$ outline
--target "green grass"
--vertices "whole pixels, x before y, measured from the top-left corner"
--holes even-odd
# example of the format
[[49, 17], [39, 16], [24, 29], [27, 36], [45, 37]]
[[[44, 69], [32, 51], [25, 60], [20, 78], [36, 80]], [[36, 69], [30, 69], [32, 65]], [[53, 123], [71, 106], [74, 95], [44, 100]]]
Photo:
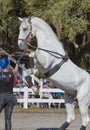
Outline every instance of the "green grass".
[[23, 108], [19, 105], [18, 105], [14, 107], [14, 111], [12, 112], [24, 112], [29, 113], [27, 112], [32, 113], [65, 113], [65, 108], [41, 108], [34, 105], [33, 105], [26, 109]]
[[[19, 105], [18, 105], [14, 107], [14, 111], [12, 112], [19, 113], [52, 113], [65, 114], [66, 113], [66, 109], [64, 108], [42, 108], [38, 107], [35, 105], [31, 105], [29, 108], [25, 109]], [[75, 114], [79, 114], [80, 112], [79, 108], [77, 108], [79, 107], [75, 108]], [[89, 109], [89, 114], [90, 112], [90, 107]]]

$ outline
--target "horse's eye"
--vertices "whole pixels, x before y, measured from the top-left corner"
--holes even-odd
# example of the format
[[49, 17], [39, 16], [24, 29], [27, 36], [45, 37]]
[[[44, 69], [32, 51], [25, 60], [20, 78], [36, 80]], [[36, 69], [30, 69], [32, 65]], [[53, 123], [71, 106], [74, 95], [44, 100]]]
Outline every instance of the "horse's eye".
[[23, 28], [23, 31], [26, 31], [27, 29], [28, 28]]

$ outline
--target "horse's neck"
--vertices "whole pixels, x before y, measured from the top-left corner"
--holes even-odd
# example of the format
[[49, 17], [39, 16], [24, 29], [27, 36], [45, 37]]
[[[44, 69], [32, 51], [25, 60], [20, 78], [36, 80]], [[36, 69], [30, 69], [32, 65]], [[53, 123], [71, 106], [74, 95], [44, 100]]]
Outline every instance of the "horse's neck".
[[51, 51], [59, 53], [63, 55], [65, 55], [65, 51], [64, 51], [62, 43], [60, 42], [56, 36], [57, 35], [50, 35], [46, 34], [45, 30], [44, 32], [42, 31], [40, 31], [36, 33], [37, 43], [38, 48], [46, 49]]
[[[37, 20], [39, 19], [35, 20], [34, 19], [34, 24], [36, 28], [36, 32], [35, 36], [36, 34], [37, 44], [38, 48], [40, 48], [48, 50], [59, 53], [63, 55], [65, 55], [65, 51], [64, 51], [62, 43], [61, 44], [57, 37], [53, 31], [50, 27], [51, 26], [46, 25], [48, 24], [46, 23], [41, 20]], [[57, 61], [56, 61], [57, 59], [49, 54], [49, 53], [46, 52], [38, 49], [36, 52], [36, 58], [39, 64], [39, 66], [40, 64], [45, 71], [46, 68], [46, 70], [53, 66]]]
[[[40, 49], [37, 49], [35, 53], [36, 54], [35, 57], [36, 57], [39, 69], [40, 70], [42, 71], [40, 72], [46, 72], [55, 65], [61, 61], [61, 59], [58, 59], [54, 56], [59, 56], [54, 53], [50, 54], [49, 52], [44, 51]], [[60, 54], [65, 55], [65, 51], [64, 53], [63, 49], [62, 50], [63, 53], [60, 53], [61, 51], [60, 52], [56, 51], [60, 49], [57, 49], [61, 46], [59, 45], [58, 47], [54, 47], [54, 45], [51, 45], [50, 47], [50, 42], [45, 39], [41, 40], [40, 39], [40, 43], [38, 40], [38, 48], [43, 48], [41, 49], [49, 50], [54, 52], [54, 51], [59, 53]]]
[[64, 55], [65, 54], [62, 43], [59, 41], [56, 35], [52, 29], [45, 21], [41, 19], [36, 17], [32, 17], [32, 26], [34, 31], [35, 29], [35, 34], [37, 41], [39, 49], [40, 48], [47, 49], [52, 51], [56, 51], [61, 54]]

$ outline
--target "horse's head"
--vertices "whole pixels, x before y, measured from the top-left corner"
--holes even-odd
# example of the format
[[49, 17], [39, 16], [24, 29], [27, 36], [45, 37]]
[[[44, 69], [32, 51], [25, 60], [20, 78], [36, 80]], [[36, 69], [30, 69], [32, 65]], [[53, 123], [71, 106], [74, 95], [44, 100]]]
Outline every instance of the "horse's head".
[[18, 42], [18, 46], [22, 49], [24, 49], [26, 46], [26, 44], [31, 42], [31, 40], [34, 35], [32, 28], [32, 25], [31, 18], [19, 18], [19, 19], [21, 23], [20, 27], [19, 30], [20, 28], [19, 33]]

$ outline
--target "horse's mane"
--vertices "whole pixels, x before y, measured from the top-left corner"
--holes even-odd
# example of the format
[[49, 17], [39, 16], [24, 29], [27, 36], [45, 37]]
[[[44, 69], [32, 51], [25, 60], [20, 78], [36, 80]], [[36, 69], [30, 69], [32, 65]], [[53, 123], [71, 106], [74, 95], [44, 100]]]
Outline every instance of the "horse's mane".
[[37, 17], [31, 17], [31, 19], [35, 21], [37, 23], [38, 21], [38, 27], [44, 30], [48, 33], [49, 31], [52, 35], [56, 36], [55, 32], [54, 32], [48, 23], [42, 19], [41, 19]]
[[40, 18], [36, 17], [31, 17], [31, 21], [33, 21], [36, 25], [37, 27], [37, 21], [38, 23], [38, 28], [43, 29], [41, 30], [45, 31], [45, 34], [46, 32], [48, 36], [52, 39], [53, 39], [53, 43], [55, 41], [56, 43], [56, 41], [60, 44], [62, 45], [54, 31], [47, 22]]

